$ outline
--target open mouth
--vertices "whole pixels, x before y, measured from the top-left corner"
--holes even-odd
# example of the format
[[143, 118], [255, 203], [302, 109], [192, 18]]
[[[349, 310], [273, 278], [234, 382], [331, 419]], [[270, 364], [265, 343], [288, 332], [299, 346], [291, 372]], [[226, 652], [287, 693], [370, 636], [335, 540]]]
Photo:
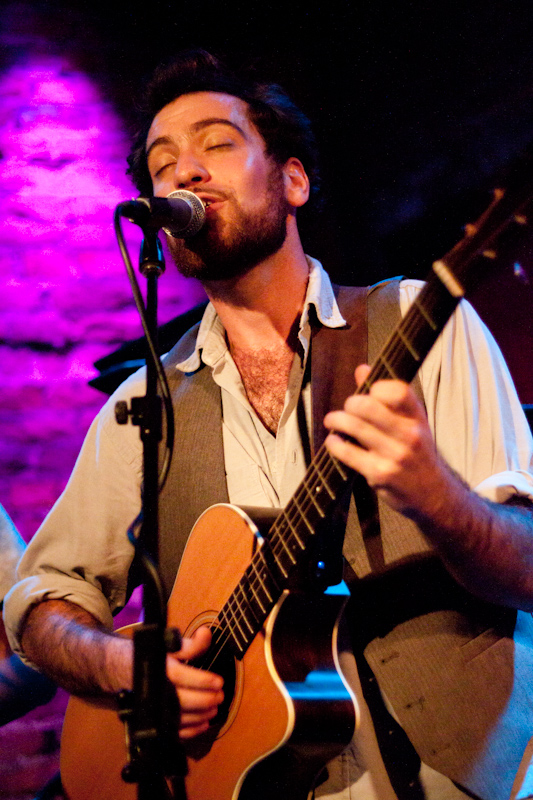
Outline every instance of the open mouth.
[[202, 202], [206, 210], [212, 206], [215, 205], [215, 206], [219, 205], [224, 201], [224, 197], [212, 196], [203, 196], [200, 194], [197, 195]]

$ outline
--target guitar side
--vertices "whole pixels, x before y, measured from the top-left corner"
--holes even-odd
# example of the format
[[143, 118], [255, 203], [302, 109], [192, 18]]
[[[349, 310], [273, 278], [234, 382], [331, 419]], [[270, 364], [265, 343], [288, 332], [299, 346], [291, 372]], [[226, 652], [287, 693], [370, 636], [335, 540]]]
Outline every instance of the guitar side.
[[[348, 744], [355, 726], [355, 701], [341, 678], [336, 651], [337, 624], [346, 598], [339, 594], [310, 596], [284, 592], [241, 660], [236, 659], [231, 681], [232, 699], [223, 721], [187, 745], [189, 773], [186, 778], [187, 800], [260, 800], [274, 797], [284, 800], [306, 800], [321, 768]], [[247, 567], [259, 542], [255, 525], [239, 508], [220, 504], [207, 510], [199, 519], [190, 536], [168, 605], [168, 624], [189, 635], [203, 624], [212, 625], [232, 589]], [[61, 743], [61, 773], [68, 800], [134, 800], [136, 787], [123, 783], [119, 773], [126, 760], [123, 725], [118, 719], [113, 703], [98, 703], [72, 698], [67, 709]]]

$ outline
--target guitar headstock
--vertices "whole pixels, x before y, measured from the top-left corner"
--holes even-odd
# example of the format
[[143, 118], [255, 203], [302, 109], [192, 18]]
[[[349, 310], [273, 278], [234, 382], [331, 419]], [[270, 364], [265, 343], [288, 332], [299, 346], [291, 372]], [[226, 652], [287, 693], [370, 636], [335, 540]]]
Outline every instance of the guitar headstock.
[[465, 226], [465, 236], [443, 257], [432, 264], [432, 271], [441, 281], [453, 296], [459, 298], [465, 295], [493, 265], [502, 263], [514, 247], [527, 235], [533, 215], [533, 184], [528, 184], [517, 190], [498, 188], [494, 190], [491, 202], [476, 221]]

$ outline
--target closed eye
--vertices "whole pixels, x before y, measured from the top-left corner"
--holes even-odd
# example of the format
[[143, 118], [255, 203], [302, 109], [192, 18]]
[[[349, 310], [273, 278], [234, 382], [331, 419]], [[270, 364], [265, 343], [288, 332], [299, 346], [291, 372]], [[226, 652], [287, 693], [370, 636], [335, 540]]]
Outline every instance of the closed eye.
[[154, 172], [155, 177], [157, 177], [165, 170], [169, 167], [174, 166], [176, 162], [170, 162], [166, 164], [165, 164], [156, 170], [155, 174]]
[[224, 142], [226, 143], [221, 143], [213, 145], [206, 147], [207, 152], [208, 151], [215, 150], [225, 148], [229, 148], [233, 146], [233, 142]]

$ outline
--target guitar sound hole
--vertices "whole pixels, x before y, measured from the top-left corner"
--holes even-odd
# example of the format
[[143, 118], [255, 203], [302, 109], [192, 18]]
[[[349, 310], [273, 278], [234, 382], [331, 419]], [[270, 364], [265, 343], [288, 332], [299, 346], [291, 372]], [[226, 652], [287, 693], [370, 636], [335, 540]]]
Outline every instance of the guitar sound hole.
[[243, 664], [236, 660], [229, 647], [222, 639], [223, 633], [219, 628], [212, 627], [212, 641], [209, 650], [194, 665], [200, 668], [221, 675], [224, 680], [224, 699], [220, 705], [217, 714], [213, 719], [210, 726], [211, 734], [222, 735], [226, 727], [230, 725], [236, 715], [243, 686]]

